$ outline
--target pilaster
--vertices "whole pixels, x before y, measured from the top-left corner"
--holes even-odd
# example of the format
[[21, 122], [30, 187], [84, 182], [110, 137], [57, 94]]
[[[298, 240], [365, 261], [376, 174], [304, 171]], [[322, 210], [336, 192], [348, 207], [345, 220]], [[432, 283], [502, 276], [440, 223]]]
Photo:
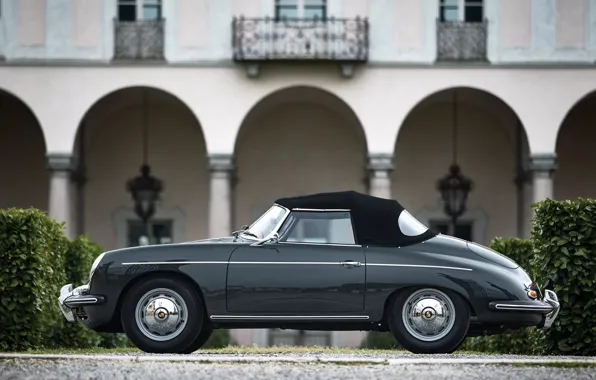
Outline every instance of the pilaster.
[[214, 154], [209, 156], [210, 186], [209, 221], [209, 231], [210, 237], [228, 236], [232, 231], [232, 183], [234, 176], [234, 168], [233, 155], [229, 154]]
[[50, 173], [49, 200], [48, 215], [59, 222], [65, 222], [65, 234], [70, 239], [74, 238], [76, 230], [75, 213], [71, 177], [74, 172], [76, 167], [74, 157], [68, 154], [50, 153], [46, 155], [46, 166]]
[[368, 158], [368, 163], [367, 168], [369, 175], [369, 193], [370, 195], [382, 198], [391, 198], [391, 173], [394, 169], [393, 162], [393, 155], [389, 154], [370, 154]]

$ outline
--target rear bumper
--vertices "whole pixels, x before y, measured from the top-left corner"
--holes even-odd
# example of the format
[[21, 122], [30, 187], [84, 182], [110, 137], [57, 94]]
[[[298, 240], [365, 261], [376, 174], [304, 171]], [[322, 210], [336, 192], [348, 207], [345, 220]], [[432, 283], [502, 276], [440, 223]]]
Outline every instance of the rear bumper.
[[560, 304], [557, 296], [555, 292], [550, 290], [545, 290], [545, 295], [543, 300], [525, 301], [494, 301], [489, 303], [489, 309], [495, 311], [509, 311], [518, 313], [543, 314], [542, 322], [537, 326], [546, 329], [550, 328], [556, 319], [560, 310]]
[[88, 306], [100, 305], [105, 303], [105, 297], [100, 295], [93, 295], [89, 294], [89, 285], [83, 285], [73, 289], [72, 284], [67, 284], [61, 288], [58, 300], [59, 307], [63, 315], [68, 322], [76, 322], [76, 310]]

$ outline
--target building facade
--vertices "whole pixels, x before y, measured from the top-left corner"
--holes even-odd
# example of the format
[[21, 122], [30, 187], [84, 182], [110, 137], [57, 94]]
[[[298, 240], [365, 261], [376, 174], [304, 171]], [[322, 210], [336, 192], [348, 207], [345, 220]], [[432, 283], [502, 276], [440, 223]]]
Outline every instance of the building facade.
[[[564, 199], [596, 196], [596, 184], [591, 167], [596, 160], [596, 69], [596, 0], [141, 0], [0, 0], [0, 207], [38, 207], [65, 223], [70, 237], [84, 233], [107, 249], [137, 245], [145, 239], [152, 243], [180, 242], [227, 234], [254, 219], [278, 197], [350, 189], [396, 199], [423, 222], [439, 230], [486, 244], [495, 236], [528, 236], [532, 202], [547, 198]], [[455, 230], [450, 229], [436, 186], [455, 159], [474, 184], [466, 211]], [[126, 184], [146, 161], [165, 187], [148, 232], [136, 216]], [[297, 332], [234, 330], [231, 338], [238, 344], [293, 344]], [[363, 332], [307, 333], [305, 343], [351, 346], [362, 344]]]

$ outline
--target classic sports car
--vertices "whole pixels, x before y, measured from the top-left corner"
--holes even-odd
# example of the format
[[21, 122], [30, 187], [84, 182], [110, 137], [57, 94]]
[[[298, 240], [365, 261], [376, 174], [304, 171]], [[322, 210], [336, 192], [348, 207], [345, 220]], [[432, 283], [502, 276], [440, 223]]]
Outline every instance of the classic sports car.
[[395, 200], [382, 199], [350, 191], [318, 194], [280, 199], [254, 223], [230, 236], [184, 243], [126, 248], [102, 253], [91, 266], [89, 283], [75, 288], [70, 283], [61, 289], [58, 303], [67, 321], [78, 321], [87, 328], [102, 332], [125, 332], [132, 342], [143, 351], [158, 353], [191, 353], [203, 345], [215, 328], [272, 328], [314, 330], [346, 330], [391, 331], [401, 346], [415, 353], [449, 353], [455, 351], [468, 336], [494, 334], [526, 326], [549, 328], [557, 317], [560, 307], [556, 294], [546, 289], [544, 295], [519, 265], [503, 255], [480, 245], [433, 232], [417, 220]]

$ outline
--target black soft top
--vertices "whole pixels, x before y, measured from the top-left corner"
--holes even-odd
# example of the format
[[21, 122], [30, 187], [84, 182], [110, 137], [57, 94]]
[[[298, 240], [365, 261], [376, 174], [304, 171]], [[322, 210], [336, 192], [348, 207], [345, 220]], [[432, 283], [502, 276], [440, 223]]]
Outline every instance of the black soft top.
[[415, 244], [435, 236], [436, 232], [429, 229], [423, 234], [416, 236], [408, 236], [403, 234], [398, 225], [398, 217], [405, 208], [395, 200], [375, 197], [354, 191], [321, 193], [302, 196], [281, 198], [275, 202], [291, 210], [295, 208], [326, 209], [350, 209], [356, 235], [357, 243], [366, 246], [402, 246]]

